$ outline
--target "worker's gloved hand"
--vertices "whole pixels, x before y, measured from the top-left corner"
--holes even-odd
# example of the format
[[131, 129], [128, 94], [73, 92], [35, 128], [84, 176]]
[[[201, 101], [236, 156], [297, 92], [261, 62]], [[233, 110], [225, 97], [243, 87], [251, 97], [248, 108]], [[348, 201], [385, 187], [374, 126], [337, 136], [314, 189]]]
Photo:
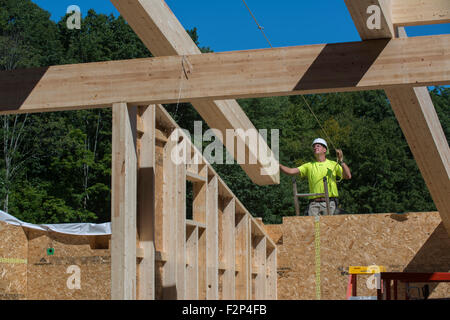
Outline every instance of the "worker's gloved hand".
[[336, 149], [336, 151], [337, 157], [339, 162], [342, 162], [343, 160], [343, 153], [341, 149]]

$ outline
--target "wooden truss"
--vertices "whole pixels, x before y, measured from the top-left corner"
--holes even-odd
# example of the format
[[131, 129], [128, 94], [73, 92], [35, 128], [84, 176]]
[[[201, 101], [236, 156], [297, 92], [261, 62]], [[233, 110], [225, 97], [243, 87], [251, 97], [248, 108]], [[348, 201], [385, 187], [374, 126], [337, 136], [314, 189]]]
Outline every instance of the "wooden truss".
[[[403, 38], [401, 26], [434, 23], [449, 23], [449, 0], [345, 0], [362, 40], [361, 42], [201, 54], [163, 0], [111, 0], [156, 58], [83, 64], [0, 72], [0, 114], [113, 107], [112, 205], [112, 299], [253, 299], [276, 298], [276, 246], [204, 159], [200, 165], [176, 165], [171, 161], [169, 151], [180, 142], [168, 138], [177, 126], [158, 103], [191, 102], [209, 126], [223, 132], [227, 129], [251, 129], [255, 128], [235, 100], [228, 99], [359, 90], [385, 89], [398, 120], [446, 227], [450, 234], [450, 153], [446, 139], [427, 90], [424, 86], [450, 84], [450, 35]], [[264, 175], [264, 163], [260, 160], [254, 165], [241, 165], [255, 184], [279, 184], [279, 173]], [[375, 4], [382, 10], [380, 28], [373, 30], [367, 28], [367, 7]], [[194, 184], [193, 220], [185, 219], [186, 179]], [[256, 154], [250, 144], [245, 142], [246, 154]]]

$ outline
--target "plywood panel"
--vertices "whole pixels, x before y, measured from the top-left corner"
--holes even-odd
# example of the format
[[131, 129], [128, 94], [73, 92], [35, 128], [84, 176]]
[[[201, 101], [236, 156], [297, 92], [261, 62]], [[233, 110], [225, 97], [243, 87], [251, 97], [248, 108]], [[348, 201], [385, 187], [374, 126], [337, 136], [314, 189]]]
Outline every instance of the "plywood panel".
[[0, 221], [0, 295], [0, 300], [10, 300], [25, 299], [27, 295], [27, 275], [28, 243], [26, 235], [21, 227], [10, 225]]
[[[95, 249], [91, 248], [93, 237], [67, 235], [55, 233], [50, 233], [29, 229], [27, 233], [28, 237], [28, 265], [27, 278], [28, 282], [27, 299], [36, 300], [111, 300], [111, 253], [109, 249]], [[54, 248], [54, 255], [47, 255], [47, 248]], [[80, 279], [78, 288], [76, 278], [78, 274]], [[79, 274], [76, 270], [70, 268], [79, 268]]]
[[[322, 299], [345, 299], [348, 277], [348, 266], [359, 266], [382, 265], [389, 271], [430, 272], [450, 272], [450, 241], [438, 213], [385, 214], [325, 216], [320, 218], [321, 242], [321, 271]], [[315, 299], [314, 264], [314, 219], [310, 217], [283, 217], [283, 244], [278, 246], [279, 253], [278, 258], [278, 299]], [[367, 285], [368, 276], [361, 276], [358, 285], [358, 295], [376, 295], [376, 290], [370, 290]], [[448, 284], [443, 283], [432, 287], [432, 297], [450, 297]], [[398, 293], [400, 297], [404, 297], [403, 286]]]

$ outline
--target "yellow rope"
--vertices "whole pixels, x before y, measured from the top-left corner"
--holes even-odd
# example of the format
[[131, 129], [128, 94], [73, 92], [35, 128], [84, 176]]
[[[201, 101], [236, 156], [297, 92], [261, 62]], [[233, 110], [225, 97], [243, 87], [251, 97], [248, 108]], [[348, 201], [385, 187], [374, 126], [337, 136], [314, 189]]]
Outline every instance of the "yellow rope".
[[318, 215], [316, 216], [315, 217], [314, 227], [315, 233], [315, 279], [316, 289], [316, 300], [320, 300], [321, 298], [321, 267], [320, 246], [320, 216]]

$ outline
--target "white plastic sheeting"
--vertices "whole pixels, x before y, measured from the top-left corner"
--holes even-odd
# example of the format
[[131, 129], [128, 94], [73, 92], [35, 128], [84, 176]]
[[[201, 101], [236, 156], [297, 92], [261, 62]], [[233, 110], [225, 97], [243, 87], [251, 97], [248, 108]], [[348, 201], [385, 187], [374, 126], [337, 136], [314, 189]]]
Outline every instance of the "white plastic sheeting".
[[7, 213], [0, 210], [0, 220], [9, 224], [38, 230], [55, 232], [65, 234], [85, 236], [104, 235], [111, 235], [111, 223], [96, 224], [88, 223], [78, 223], [56, 224], [45, 224], [37, 225], [29, 223], [24, 222]]

